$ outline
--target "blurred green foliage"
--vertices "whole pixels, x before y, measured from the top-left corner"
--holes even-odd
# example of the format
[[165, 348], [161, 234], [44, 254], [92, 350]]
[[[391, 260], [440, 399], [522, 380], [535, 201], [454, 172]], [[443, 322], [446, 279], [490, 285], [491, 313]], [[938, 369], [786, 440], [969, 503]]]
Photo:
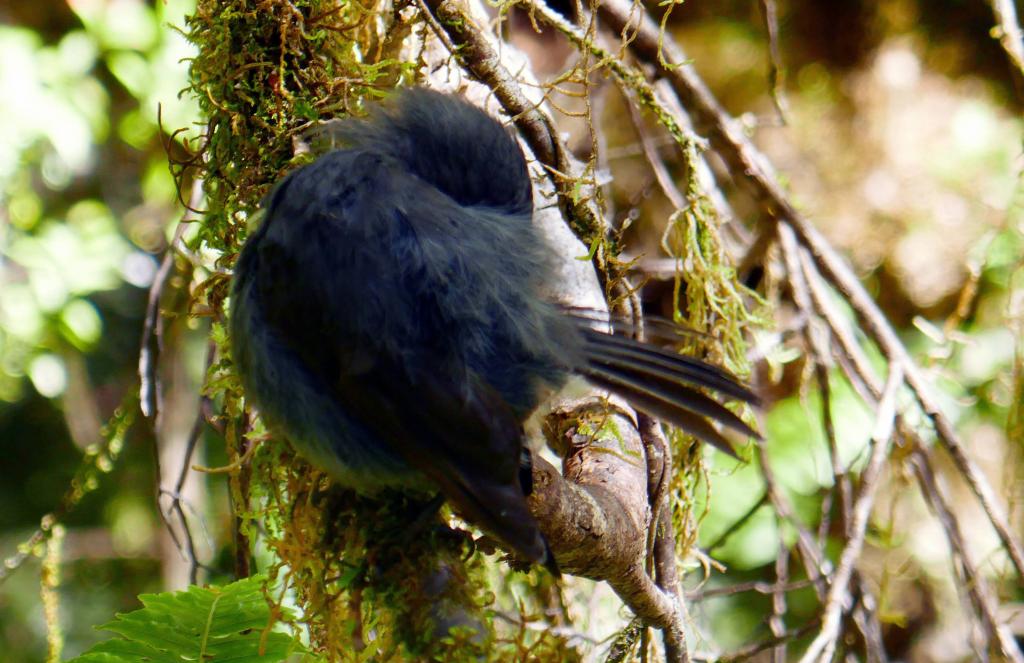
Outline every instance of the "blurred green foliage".
[[[158, 138], [157, 106], [169, 128], [190, 128], [199, 119], [195, 101], [179, 94], [186, 86], [186, 59], [191, 53], [189, 42], [165, 22], [180, 19], [195, 3], [176, 1], [150, 7], [140, 2], [83, 2], [70, 5], [80, 26], [67, 32], [55, 43], [47, 43], [29, 28], [0, 26], [0, 83], [7, 92], [0, 101], [0, 112], [6, 119], [0, 131], [0, 191], [7, 212], [0, 228], [0, 279], [5, 295], [0, 305], [0, 400], [12, 402], [22, 397], [26, 375], [41, 395], [54, 398], [64, 393], [68, 380], [62, 354], [67, 348], [86, 353], [101, 338], [104, 320], [90, 296], [127, 286], [146, 287], [156, 270], [150, 252], [162, 248], [159, 236], [174, 208], [175, 191]], [[109, 183], [106, 162], [128, 148], [139, 150], [133, 182]], [[141, 210], [159, 218], [133, 219], [128, 213]]]
[[[181, 214], [164, 144], [171, 130], [185, 128], [194, 135], [199, 117], [195, 99], [178, 94], [185, 88], [190, 45], [175, 28], [195, 5], [190, 0], [147, 3], [135, 0], [66, 2], [45, 0], [6, 7], [0, 34], [0, 188], [0, 458], [0, 555], [6, 557], [59, 502], [84, 458], [85, 446], [100, 442], [100, 426], [135, 386], [135, 371], [146, 291], [157, 269], [156, 255], [166, 247], [168, 227]], [[155, 536], [159, 526], [153, 506], [152, 451], [133, 437], [113, 475], [101, 478], [98, 488], [70, 517], [60, 607], [67, 644], [64, 655], [75, 655], [103, 636], [90, 627], [135, 604], [138, 592], [161, 588]], [[0, 583], [0, 660], [11, 663], [43, 661], [46, 647], [37, 562]]]

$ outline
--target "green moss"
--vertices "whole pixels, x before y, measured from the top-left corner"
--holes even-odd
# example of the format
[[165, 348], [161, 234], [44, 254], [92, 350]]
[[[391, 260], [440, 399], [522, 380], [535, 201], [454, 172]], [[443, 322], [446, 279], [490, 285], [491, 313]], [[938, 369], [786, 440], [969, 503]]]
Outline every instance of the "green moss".
[[244, 219], [253, 213], [270, 186], [293, 165], [293, 139], [317, 120], [357, 112], [366, 96], [380, 96], [382, 83], [391, 86], [395, 77], [388, 75], [402, 67], [395, 61], [369, 61], [365, 54], [381, 41], [375, 19], [381, 10], [372, 0], [368, 4], [305, 0], [290, 2], [262, 2], [201, 0], [187, 23], [187, 35], [200, 49], [190, 67], [191, 89], [208, 121], [202, 155], [208, 204], [200, 239], [211, 247], [223, 250], [230, 262], [244, 237]]
[[[468, 636], [466, 628], [440, 641], [431, 625], [439, 605], [455, 605], [479, 613], [487, 602], [479, 555], [469, 555], [471, 541], [444, 528], [428, 526], [424, 535], [403, 537], [418, 506], [407, 496], [393, 495], [368, 500], [338, 488], [255, 421], [251, 421], [230, 358], [230, 339], [219, 322], [211, 335], [218, 347], [218, 359], [207, 376], [206, 393], [216, 396], [228, 424], [225, 436], [229, 447], [231, 492], [243, 534], [270, 549], [276, 560], [267, 573], [284, 592], [267, 598], [277, 605], [291, 593], [301, 612], [292, 625], [308, 634], [312, 650], [332, 661], [439, 656], [447, 660], [467, 660], [481, 654], [492, 634]], [[202, 176], [206, 195], [202, 226], [194, 241], [220, 252], [222, 267], [231, 268], [261, 200], [280, 177], [310, 157], [293, 153], [294, 141], [319, 120], [362, 112], [364, 100], [382, 96], [414, 66], [393, 58], [399, 41], [388, 32], [407, 33], [409, 29], [374, 0], [368, 2], [201, 0], [187, 23], [187, 36], [199, 49], [190, 67], [191, 93], [198, 99], [207, 122], [204, 141], [188, 164], [178, 164], [178, 174]], [[193, 290], [196, 307], [224, 320], [231, 279], [215, 273]], [[428, 568], [448, 569], [442, 592], [427, 592]]]

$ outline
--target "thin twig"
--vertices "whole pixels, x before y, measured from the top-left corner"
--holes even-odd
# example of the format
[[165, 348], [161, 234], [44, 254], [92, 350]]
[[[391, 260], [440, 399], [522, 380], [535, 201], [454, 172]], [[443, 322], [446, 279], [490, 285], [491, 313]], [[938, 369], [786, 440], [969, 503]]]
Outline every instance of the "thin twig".
[[676, 543], [675, 532], [672, 521], [670, 504], [666, 503], [661, 510], [659, 531], [655, 543], [655, 565], [657, 585], [672, 596], [678, 608], [675, 628], [662, 630], [667, 661], [679, 663], [687, 663], [690, 659], [685, 634], [684, 626], [687, 616], [687, 607], [680, 593], [676, 557]]
[[[161, 515], [173, 539], [189, 565], [189, 583], [195, 585], [198, 580], [198, 570], [203, 566], [198, 559], [194, 537], [185, 514], [182, 496], [185, 482], [192, 468], [192, 457], [207, 421], [206, 412], [211, 403], [208, 397], [201, 395], [198, 401], [197, 413], [187, 441], [185, 450], [174, 488], [170, 490], [160, 489], [160, 495], [170, 497], [171, 502], [166, 510], [161, 508]], [[168, 511], [173, 512], [185, 537], [183, 544], [179, 543], [174, 530], [167, 516]], [[211, 342], [208, 346], [205, 364], [204, 375], [208, 372], [214, 361], [217, 346]], [[157, 486], [162, 485], [162, 479], [158, 474], [157, 479]]]
[[842, 615], [850, 606], [843, 605], [849, 600], [849, 585], [854, 569], [854, 564], [860, 556], [876, 492], [884, 463], [888, 456], [888, 443], [892, 435], [896, 413], [896, 397], [903, 380], [902, 368], [899, 363], [890, 365], [888, 378], [877, 410], [875, 427], [872, 437], [872, 451], [869, 462], [861, 476], [860, 489], [852, 510], [853, 518], [849, 527], [847, 543], [842, 552], [827, 595], [823, 612], [821, 631], [802, 656], [801, 663], [810, 663], [814, 661], [831, 661], [839, 635]]
[[[775, 562], [775, 574], [776, 580], [772, 594], [772, 613], [769, 619], [769, 628], [774, 636], [781, 637], [785, 632], [785, 622], [784, 617], [787, 611], [786, 593], [783, 588], [789, 581], [789, 549], [781, 537]], [[772, 650], [773, 663], [784, 663], [787, 659], [787, 641], [782, 641]]]
[[[778, 518], [791, 524], [797, 532], [797, 539], [796, 543], [807, 577], [828, 577], [831, 572], [831, 564], [822, 551], [806, 526], [797, 516], [793, 507], [788, 498], [778, 487], [767, 453], [765, 441], [760, 440], [754, 443], [762, 475], [765, 481], [767, 495]], [[824, 583], [816, 583], [814, 587], [819, 599], [825, 595]]]
[[741, 516], [736, 520], [716, 539], [707, 545], [706, 549], [709, 553], [724, 544], [732, 534], [736, 532], [754, 516], [769, 500], [769, 496], [766, 492]]
[[[766, 485], [766, 496], [770, 501], [778, 518], [791, 524], [797, 532], [797, 547], [807, 577], [821, 579], [813, 584], [816, 593], [820, 600], [824, 600], [826, 595], [825, 579], [832, 573], [832, 566], [816, 539], [797, 516], [789, 500], [777, 486], [764, 442], [758, 441], [755, 446], [761, 471]], [[865, 631], [865, 639], [870, 635]], [[867, 624], [867, 614], [864, 620]]]
[[1008, 626], [998, 622], [998, 603], [985, 579], [971, 562], [964, 537], [946, 499], [942, 495], [927, 455], [920, 445], [915, 444], [911, 457], [911, 463], [923, 494], [942, 525], [953, 550], [953, 564], [958, 567], [963, 577], [963, 582], [959, 584], [966, 589], [990, 637], [997, 642], [1003, 656], [1008, 660], [1018, 663], [1024, 662], [1024, 656]]
[[489, 611], [496, 618], [518, 628], [539, 632], [542, 631], [570, 641], [575, 640], [592, 645], [597, 645], [601, 642], [589, 634], [572, 627], [552, 625], [548, 621], [537, 619], [526, 619], [521, 615], [502, 610], [493, 609]]
[[660, 525], [660, 513], [668, 502], [671, 466], [667, 460], [670, 456], [669, 446], [660, 429], [660, 423], [646, 414], [638, 413], [638, 429], [643, 443], [648, 472], [648, 499], [651, 510], [651, 522], [648, 528], [646, 548], [648, 574], [654, 574], [654, 548]]
[[163, 341], [163, 327], [159, 306], [162, 294], [173, 272], [175, 257], [174, 247], [184, 231], [184, 225], [178, 224], [172, 241], [168, 246], [149, 290], [146, 313], [144, 320], [139, 362], [140, 388], [140, 408], [144, 415], [151, 420], [154, 430], [158, 427], [163, 404], [162, 382], [157, 374], [158, 359], [162, 351]]
[[[844, 533], [848, 537], [850, 533], [852, 493], [849, 477], [840, 464], [834, 426], [831, 421], [829, 380], [826, 364], [830, 353], [823, 338], [824, 334], [815, 328], [818, 319], [815, 309], [823, 287], [820, 277], [809, 261], [805, 271], [793, 231], [787, 225], [779, 224], [777, 230], [787, 274], [794, 300], [803, 317], [802, 328], [807, 346], [815, 365], [815, 374], [822, 393], [823, 414], [833, 473], [833, 492], [837, 486], [840, 492], [840, 510]], [[852, 583], [861, 596], [851, 617], [863, 635], [865, 648], [874, 662], [887, 660], [880, 634], [881, 628], [870, 590], [858, 572], [854, 571]], [[828, 534], [828, 514], [825, 504], [830, 500], [823, 500], [822, 521], [818, 534], [819, 545], [824, 545]], [[843, 337], [842, 342], [852, 343], [844, 329], [838, 329], [835, 335]], [[820, 315], [835, 327], [839, 326], [834, 315], [828, 317], [819, 310]], [[875, 394], [871, 399], [876, 401], [880, 394]]]
[[[840, 496], [840, 510], [844, 530], [850, 522], [850, 502], [851, 490], [849, 478], [840, 462], [838, 444], [831, 409], [831, 390], [827, 364], [830, 354], [820, 334], [816, 333], [813, 303], [799, 257], [799, 250], [793, 230], [785, 224], [777, 224], [779, 241], [794, 302], [804, 319], [802, 330], [806, 346], [814, 366], [815, 377], [821, 394], [823, 424], [828, 446], [833, 476], [833, 489], [829, 493], [829, 498], [837, 488]], [[822, 519], [818, 534], [819, 541], [823, 545], [828, 532], [830, 499], [825, 499], [822, 508]]]
[[783, 584], [760, 581], [750, 581], [722, 587], [717, 587], [687, 591], [686, 596], [687, 600], [694, 603], [713, 598], [734, 596], [741, 593], [752, 592], [768, 595], [780, 592], [788, 592], [805, 588], [825, 579], [821, 577], [809, 578]]
[[184, 212], [176, 227], [172, 240], [167, 247], [159, 268], [150, 287], [143, 327], [139, 359], [140, 395], [140, 409], [150, 424], [154, 442], [153, 450], [156, 476], [156, 492], [157, 510], [175, 546], [189, 562], [191, 580], [197, 571], [194, 542], [179, 503], [175, 512], [180, 518], [186, 541], [179, 539], [177, 532], [167, 513], [159, 503], [164, 492], [159, 485], [162, 472], [159, 454], [159, 433], [162, 427], [164, 408], [164, 395], [163, 382], [159, 375], [159, 365], [163, 347], [164, 328], [160, 305], [164, 291], [175, 271], [175, 260], [178, 245], [181, 241], [188, 223], [195, 221], [200, 213], [196, 211], [204, 195], [202, 178], [196, 177], [193, 181], [189, 199]]
[[1000, 44], [1009, 59], [1015, 73], [1015, 82], [1019, 85], [1024, 82], [1024, 37], [1017, 17], [1015, 5], [1013, 0], [987, 0], [996, 18], [998, 35]]
[[[626, 104], [634, 129], [641, 144], [644, 155], [654, 174], [659, 187], [672, 205], [677, 210], [682, 210], [688, 207], [686, 198], [676, 185], [664, 161], [659, 154], [654, 139], [645, 125], [640, 109], [626, 97]], [[625, 98], [625, 89], [622, 94]]]
[[[999, 640], [1004, 650], [1008, 652], [1002, 628], [998, 623], [987, 583], [970, 558], [956, 519], [939, 489], [927, 457], [922, 450], [923, 445], [914, 433], [902, 424], [898, 416], [896, 422], [902, 435], [915, 449], [913, 457], [915, 470], [921, 490], [945, 530], [954, 560], [954, 568], [962, 579], [961, 585], [966, 587], [975, 609], [992, 638]], [[816, 309], [828, 323], [837, 343], [837, 354], [850, 382], [869, 406], [875, 406], [882, 395], [882, 388], [866, 355], [853, 337], [852, 333], [825, 291], [811, 258], [806, 252], [801, 252], [801, 259]]]
[[[779, 520], [789, 522], [797, 532], [797, 547], [807, 577], [822, 579], [813, 585], [818, 598], [827, 604], [825, 578], [830, 578], [831, 587], [835, 586], [834, 572], [832, 566], [820, 544], [797, 516], [793, 507], [783, 491], [778, 488], [768, 457], [765, 443], [759, 440], [756, 444], [759, 463], [766, 487], [766, 494], [770, 500]], [[865, 612], [857, 623], [866, 641], [870, 638], [871, 623], [875, 622], [871, 614]], [[853, 606], [858, 613], [863, 614], [862, 606]], [[854, 559], [860, 554], [858, 549]], [[860, 579], [856, 576], [858, 584]]]
[[164, 290], [173, 272], [176, 247], [181, 240], [188, 223], [198, 220], [197, 209], [203, 197], [203, 179], [197, 177], [193, 181], [189, 202], [185, 211], [175, 230], [173, 238], [167, 248], [149, 291], [143, 329], [139, 361], [140, 389], [140, 407], [144, 415], [151, 420], [154, 431], [159, 425], [163, 402], [162, 385], [157, 374], [157, 368], [162, 347], [163, 327], [161, 320], [159, 305]]
[[855, 570], [852, 580], [852, 585], [859, 595], [857, 608], [853, 613], [853, 618], [858, 628], [864, 637], [864, 644], [868, 663], [888, 663], [889, 658], [885, 650], [881, 626], [878, 616], [877, 603], [874, 597], [870, 592], [866, 581], [860, 573]]
[[768, 37], [769, 69], [769, 81], [771, 97], [780, 121], [784, 125], [788, 124], [788, 103], [785, 96], [783, 70], [779, 48], [779, 31], [777, 6], [775, 0], [760, 0], [759, 5]]

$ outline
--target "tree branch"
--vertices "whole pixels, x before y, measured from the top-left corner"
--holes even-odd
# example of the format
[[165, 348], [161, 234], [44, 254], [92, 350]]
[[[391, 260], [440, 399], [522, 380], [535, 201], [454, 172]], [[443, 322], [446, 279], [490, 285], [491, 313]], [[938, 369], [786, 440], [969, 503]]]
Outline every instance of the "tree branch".
[[932, 422], [937, 436], [972, 489], [1008, 552], [1018, 574], [1024, 577], [1024, 549], [1012, 532], [1003, 507], [988, 481], [968, 455], [952, 424], [929, 393], [925, 379], [883, 314], [846, 263], [832, 248], [816, 228], [796, 210], [784, 193], [767, 161], [722, 108], [684, 56], [683, 52], [670, 35], [660, 32], [656, 23], [645, 13], [635, 12], [626, 0], [603, 0], [598, 12], [615, 29], [636, 31], [629, 48], [642, 60], [660, 69], [691, 114], [697, 130], [708, 135], [712, 145], [735, 173], [741, 174], [767, 216], [792, 228], [799, 242], [809, 253], [820, 274], [842, 294], [855, 312], [862, 325], [888, 360], [902, 365], [907, 383], [922, 409]]
[[1014, 72], [1014, 81], [1020, 91], [1020, 87], [1024, 82], [1024, 37], [1017, 17], [1016, 8], [1013, 0], [988, 0], [996, 20], [996, 27], [1000, 44], [1007, 56]]
[[878, 483], [883, 465], [888, 456], [888, 443], [892, 435], [896, 413], [896, 397], [903, 378], [901, 366], [897, 364], [890, 364], [890, 372], [877, 411], [875, 427], [871, 440], [872, 450], [869, 462], [861, 476], [859, 493], [852, 509], [852, 520], [849, 524], [849, 539], [841, 554], [838, 566], [832, 577], [823, 612], [821, 631], [802, 656], [801, 663], [823, 662], [832, 661], [840, 631], [841, 614], [850, 608], [843, 603], [849, 600], [848, 586], [854, 571], [854, 565], [861, 553]]

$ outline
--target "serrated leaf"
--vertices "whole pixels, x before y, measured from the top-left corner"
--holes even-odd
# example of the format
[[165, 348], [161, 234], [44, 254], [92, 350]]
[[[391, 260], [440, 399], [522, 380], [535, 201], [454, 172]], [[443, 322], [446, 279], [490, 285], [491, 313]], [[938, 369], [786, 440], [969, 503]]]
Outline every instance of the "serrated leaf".
[[271, 632], [263, 638], [263, 632], [270, 622], [270, 610], [260, 589], [264, 580], [258, 576], [239, 581], [223, 587], [191, 587], [184, 591], [139, 595], [144, 607], [134, 612], [117, 615], [115, 620], [98, 628], [119, 634], [123, 639], [110, 640], [99, 644], [68, 663], [180, 663], [192, 661], [204, 663], [277, 663], [293, 653], [306, 651], [296, 639], [285, 633]]

